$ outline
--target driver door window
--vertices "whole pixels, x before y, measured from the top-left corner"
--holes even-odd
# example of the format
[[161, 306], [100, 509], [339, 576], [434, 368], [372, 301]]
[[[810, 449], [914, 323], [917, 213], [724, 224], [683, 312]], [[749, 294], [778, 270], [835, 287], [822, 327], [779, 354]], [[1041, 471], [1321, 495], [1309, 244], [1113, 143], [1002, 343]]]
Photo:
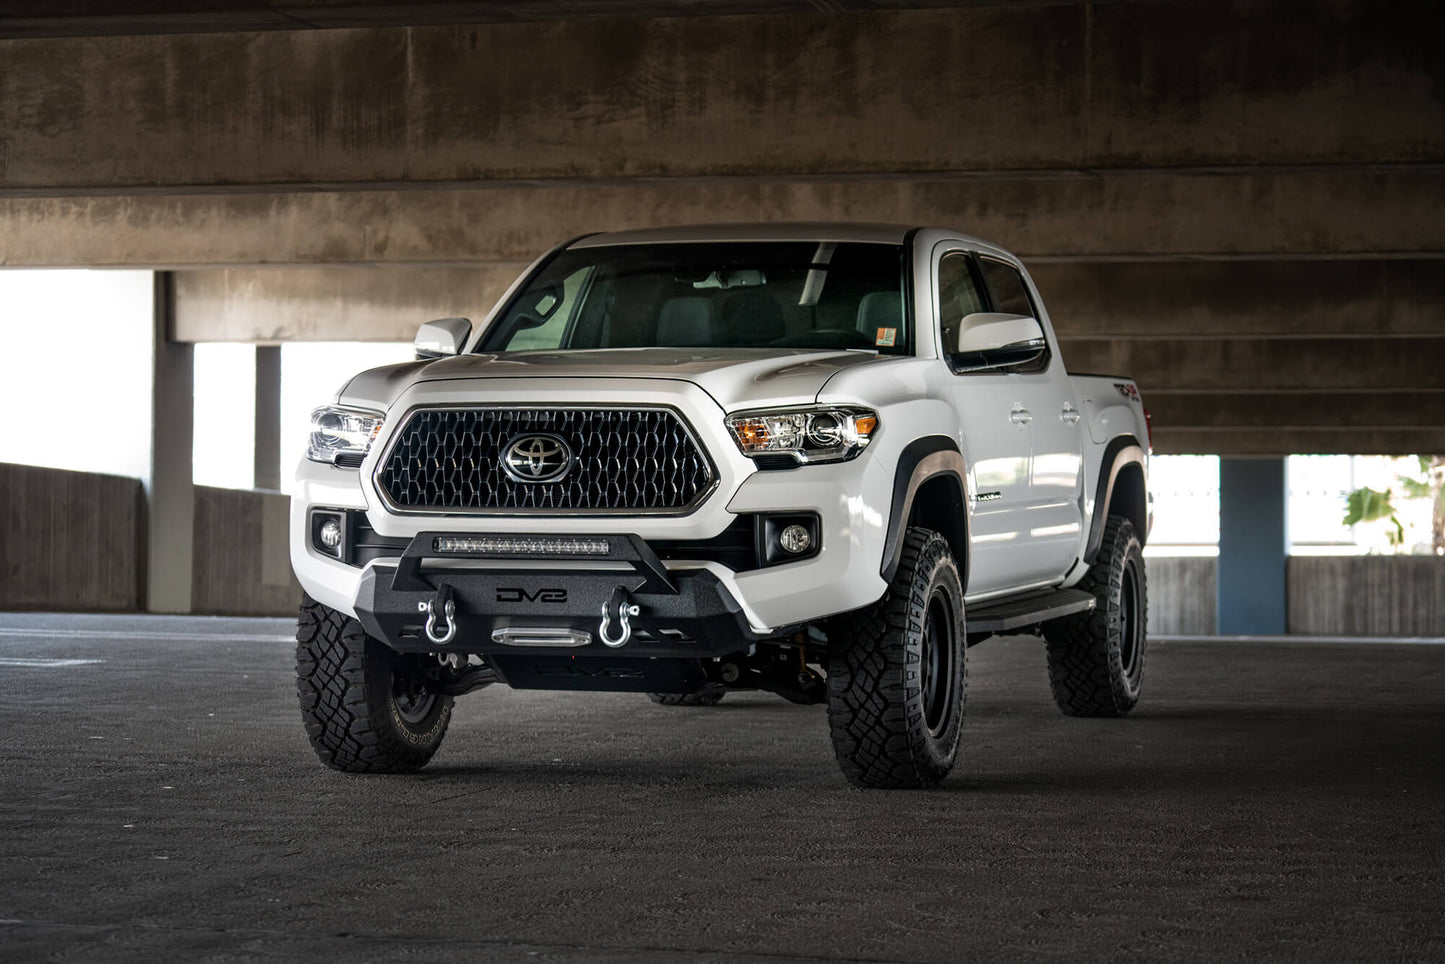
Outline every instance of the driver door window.
[[1011, 265], [988, 258], [982, 258], [979, 263], [992, 300], [993, 311], [1037, 317], [1021, 275]]
[[945, 354], [953, 353], [957, 348], [961, 319], [968, 315], [986, 310], [982, 299], [969, 256], [961, 252], [951, 252], [942, 258], [939, 265], [939, 281], [938, 300], [940, 316], [941, 349]]

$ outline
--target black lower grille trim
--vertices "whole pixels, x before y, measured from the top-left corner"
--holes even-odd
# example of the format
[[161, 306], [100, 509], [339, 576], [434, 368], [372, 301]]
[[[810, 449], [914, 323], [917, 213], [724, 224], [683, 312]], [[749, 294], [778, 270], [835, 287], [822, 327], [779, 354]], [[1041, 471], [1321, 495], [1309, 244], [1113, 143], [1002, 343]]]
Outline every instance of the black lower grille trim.
[[745, 572], [760, 568], [755, 532], [755, 515], [740, 515], [719, 535], [705, 540], [673, 540], [651, 539], [647, 540], [649, 546], [660, 559], [716, 562], [735, 572]]

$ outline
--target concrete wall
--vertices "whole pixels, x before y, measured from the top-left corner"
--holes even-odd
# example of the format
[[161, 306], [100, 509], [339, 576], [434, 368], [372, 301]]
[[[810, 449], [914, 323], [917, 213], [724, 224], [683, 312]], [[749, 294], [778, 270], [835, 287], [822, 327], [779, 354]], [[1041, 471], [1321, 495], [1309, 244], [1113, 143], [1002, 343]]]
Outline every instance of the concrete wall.
[[1215, 635], [1217, 619], [1216, 594], [1216, 560], [1211, 557], [1146, 557], [1149, 601], [1148, 629], [1151, 634], [1172, 635]]
[[1303, 635], [1386, 636], [1445, 637], [1445, 558], [1428, 556], [1353, 556], [1345, 557], [1291, 557], [1287, 563], [1289, 633]]
[[292, 615], [298, 607], [302, 592], [291, 571], [287, 541], [289, 497], [275, 492], [236, 490], [197, 486], [195, 490], [195, 517], [192, 592], [192, 612], [243, 615]]
[[[137, 611], [144, 607], [144, 500], [139, 480], [98, 474], [0, 463], [0, 610]], [[192, 603], [194, 612], [243, 615], [291, 615], [302, 593], [290, 570], [287, 539], [289, 497], [277, 493], [196, 487]]]
[[[1426, 556], [1290, 556], [1286, 563], [1287, 597], [1287, 630], [1290, 635], [1445, 637], [1445, 558]], [[1167, 635], [1213, 635], [1216, 631], [1216, 559], [1195, 557], [1151, 557], [1146, 560], [1150, 595], [1149, 632]]]
[[[0, 609], [134, 611], [140, 608], [144, 567], [141, 557], [143, 505], [140, 482], [127, 478], [0, 463], [0, 505], [4, 514], [0, 548]], [[1445, 559], [1430, 557], [1366, 556], [1358, 557], [1291, 557], [1288, 562], [1289, 633], [1302, 635], [1445, 636]], [[287, 542], [289, 498], [281, 493], [196, 487], [192, 607], [197, 614], [292, 615], [302, 593], [290, 570]], [[1149, 632], [1167, 635], [1212, 635], [1215, 631], [1215, 559], [1193, 557], [1151, 557], [1146, 560], [1150, 592]]]
[[0, 608], [15, 610], [136, 610], [140, 604], [144, 567], [141, 557], [144, 530], [142, 487], [137, 479], [0, 463], [0, 604]]

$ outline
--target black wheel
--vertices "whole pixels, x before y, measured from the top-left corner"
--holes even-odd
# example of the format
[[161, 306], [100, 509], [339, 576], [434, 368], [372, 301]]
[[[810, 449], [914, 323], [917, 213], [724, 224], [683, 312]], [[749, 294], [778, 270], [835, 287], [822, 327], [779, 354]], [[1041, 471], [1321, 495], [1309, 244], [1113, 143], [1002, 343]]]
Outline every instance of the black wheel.
[[399, 655], [367, 634], [356, 620], [303, 596], [297, 632], [297, 687], [304, 724], [312, 747], [325, 765], [346, 772], [413, 772], [425, 765], [441, 743], [452, 713], [453, 697], [436, 695], [423, 686], [421, 657]]
[[1122, 516], [1112, 515], [1107, 519], [1100, 554], [1078, 587], [1094, 594], [1098, 602], [1094, 611], [1053, 621], [1043, 626], [1052, 692], [1059, 709], [1068, 716], [1111, 717], [1126, 715], [1137, 703], [1141, 688], [1147, 644], [1147, 581], [1140, 543], [1131, 521]]
[[829, 726], [838, 763], [851, 783], [868, 788], [909, 788], [935, 785], [950, 772], [958, 752], [967, 681], [963, 593], [957, 567], [946, 541], [932, 530], [908, 529], [898, 571], [883, 599], [868, 609], [836, 620], [828, 626], [829, 648], [827, 675]]
[[675, 706], [706, 707], [715, 706], [722, 701], [726, 694], [726, 688], [723, 684], [712, 683], [695, 692], [686, 694], [666, 693], [647, 693], [649, 699], [654, 703], [665, 706]]

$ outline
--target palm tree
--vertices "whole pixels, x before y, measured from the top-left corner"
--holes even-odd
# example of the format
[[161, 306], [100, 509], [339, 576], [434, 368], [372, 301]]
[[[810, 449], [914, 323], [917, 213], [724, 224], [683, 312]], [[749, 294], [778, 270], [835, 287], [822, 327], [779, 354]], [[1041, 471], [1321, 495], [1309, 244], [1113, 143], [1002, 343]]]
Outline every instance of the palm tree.
[[[1424, 477], [1398, 476], [1402, 498], [1408, 500], [1429, 498], [1432, 505], [1431, 546], [1436, 555], [1445, 555], [1445, 456], [1419, 456], [1419, 475]], [[1347, 512], [1342, 523], [1351, 526], [1361, 522], [1387, 520], [1395, 527], [1386, 534], [1389, 543], [1397, 549], [1403, 545], [1405, 532], [1394, 503], [1394, 489], [1387, 489], [1382, 492], [1364, 486], [1347, 494]]]

